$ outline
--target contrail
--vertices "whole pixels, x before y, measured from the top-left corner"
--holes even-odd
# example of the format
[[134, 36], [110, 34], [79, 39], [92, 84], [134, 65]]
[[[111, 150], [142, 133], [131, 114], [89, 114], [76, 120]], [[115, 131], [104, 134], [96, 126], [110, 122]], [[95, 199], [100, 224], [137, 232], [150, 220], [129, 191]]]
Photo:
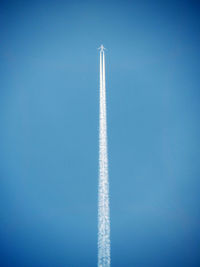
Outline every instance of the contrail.
[[100, 51], [100, 97], [99, 132], [99, 174], [98, 197], [98, 267], [110, 267], [110, 229], [109, 194], [109, 190], [108, 169], [107, 143], [107, 130], [106, 107], [106, 97], [105, 74], [105, 59], [104, 48], [101, 44]]

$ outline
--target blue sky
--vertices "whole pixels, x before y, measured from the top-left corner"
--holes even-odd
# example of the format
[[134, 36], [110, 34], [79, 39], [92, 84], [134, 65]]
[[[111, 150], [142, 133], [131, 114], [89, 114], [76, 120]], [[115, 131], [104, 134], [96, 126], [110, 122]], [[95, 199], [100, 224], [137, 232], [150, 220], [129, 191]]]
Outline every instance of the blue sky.
[[0, 265], [12, 267], [95, 266], [97, 262], [97, 197], [98, 175], [99, 54], [97, 48], [103, 43], [106, 48], [106, 71], [109, 157], [111, 223], [111, 263], [115, 267], [199, 266], [200, 262], [199, 254], [200, 236], [199, 226], [200, 214], [199, 147], [200, 53], [200, 22], [198, 1], [143, 1], [1, 1], [0, 8], [1, 39], [0, 46], [0, 78], [1, 82], [0, 95], [0, 207], [1, 214], [0, 227]]

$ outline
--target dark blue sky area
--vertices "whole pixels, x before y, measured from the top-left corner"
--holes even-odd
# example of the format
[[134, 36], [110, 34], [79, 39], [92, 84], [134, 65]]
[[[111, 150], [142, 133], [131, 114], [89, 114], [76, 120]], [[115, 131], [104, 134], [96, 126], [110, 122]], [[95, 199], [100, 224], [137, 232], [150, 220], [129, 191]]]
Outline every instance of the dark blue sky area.
[[199, 124], [200, 78], [200, 6], [197, 1], [139, 1], [1, 1], [0, 10], [0, 166], [0, 266], [11, 267], [92, 267], [97, 265], [97, 202], [98, 168], [99, 55], [97, 49], [102, 42], [106, 48], [106, 78], [107, 88], [111, 222], [111, 261], [113, 267], [200, 267], [199, 249], [200, 245], [200, 159], [199, 146], [200, 128]]

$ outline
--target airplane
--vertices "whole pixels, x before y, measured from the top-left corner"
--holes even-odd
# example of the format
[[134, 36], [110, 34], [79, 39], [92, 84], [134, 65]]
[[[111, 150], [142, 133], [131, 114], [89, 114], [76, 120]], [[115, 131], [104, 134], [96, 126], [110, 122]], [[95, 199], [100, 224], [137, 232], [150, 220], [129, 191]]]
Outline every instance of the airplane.
[[98, 49], [102, 52], [105, 50], [107, 50], [102, 44]]

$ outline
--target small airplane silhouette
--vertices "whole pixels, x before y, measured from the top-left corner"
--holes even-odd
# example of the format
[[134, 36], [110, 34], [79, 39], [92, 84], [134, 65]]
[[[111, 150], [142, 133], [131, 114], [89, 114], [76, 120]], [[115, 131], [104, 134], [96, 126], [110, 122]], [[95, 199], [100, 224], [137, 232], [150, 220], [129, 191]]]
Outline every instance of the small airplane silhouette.
[[98, 49], [102, 52], [105, 50], [107, 50], [102, 44]]

